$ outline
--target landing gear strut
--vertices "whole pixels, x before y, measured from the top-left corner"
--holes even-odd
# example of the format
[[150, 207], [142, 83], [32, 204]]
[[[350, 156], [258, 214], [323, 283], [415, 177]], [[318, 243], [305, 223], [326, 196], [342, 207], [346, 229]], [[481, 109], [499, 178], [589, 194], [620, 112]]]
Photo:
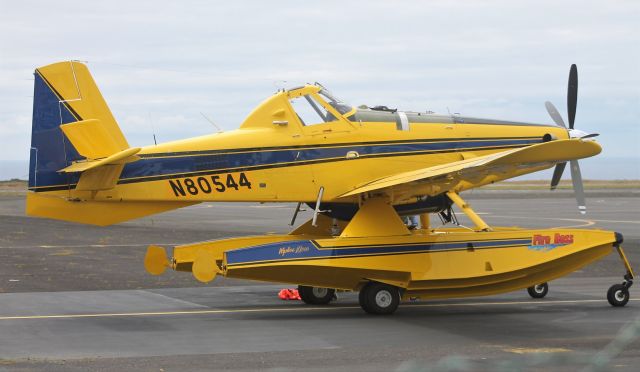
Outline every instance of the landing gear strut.
[[614, 245], [627, 271], [627, 272], [624, 276], [624, 281], [620, 284], [615, 284], [611, 286], [607, 292], [607, 299], [610, 304], [615, 307], [622, 307], [626, 305], [630, 298], [629, 288], [633, 285], [634, 274], [629, 262], [621, 246], [623, 239], [622, 234], [615, 232], [616, 241]]

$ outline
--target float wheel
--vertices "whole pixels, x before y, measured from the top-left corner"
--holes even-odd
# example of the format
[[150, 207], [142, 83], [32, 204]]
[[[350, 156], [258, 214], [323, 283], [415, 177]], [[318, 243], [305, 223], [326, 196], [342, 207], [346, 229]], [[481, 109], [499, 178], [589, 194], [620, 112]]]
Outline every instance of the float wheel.
[[372, 282], [362, 288], [359, 295], [360, 305], [366, 313], [377, 315], [389, 315], [396, 311], [400, 302], [400, 293], [398, 288], [387, 284]]
[[328, 304], [331, 300], [335, 298], [335, 289], [328, 288], [318, 287], [305, 286], [299, 285], [298, 290], [301, 300], [307, 304], [318, 305], [323, 305]]

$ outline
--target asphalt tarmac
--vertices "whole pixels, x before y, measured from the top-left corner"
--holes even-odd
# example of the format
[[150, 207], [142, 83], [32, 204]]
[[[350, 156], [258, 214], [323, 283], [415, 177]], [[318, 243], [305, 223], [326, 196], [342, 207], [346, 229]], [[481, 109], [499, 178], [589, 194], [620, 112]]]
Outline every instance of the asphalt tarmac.
[[[532, 300], [524, 291], [482, 298], [405, 303], [390, 317], [366, 316], [358, 306], [356, 293], [339, 293], [339, 299], [326, 307], [309, 307], [298, 301], [280, 301], [276, 292], [285, 286], [220, 278], [208, 285], [199, 284], [187, 273], [169, 273], [156, 278], [145, 273], [142, 263], [147, 244], [171, 245], [223, 237], [288, 231], [293, 205], [204, 204], [111, 227], [101, 228], [25, 217], [23, 197], [0, 197], [0, 370], [123, 370], [174, 371], [218, 369], [240, 371], [262, 369], [287, 370], [424, 370], [435, 367], [444, 370], [511, 370], [517, 366], [538, 370], [576, 370], [592, 362], [614, 370], [636, 370], [640, 360], [640, 297], [635, 286], [631, 288], [632, 300], [625, 308], [611, 308], [604, 297], [609, 286], [622, 280], [624, 270], [616, 253], [567, 277], [550, 283], [550, 294], [543, 300]], [[588, 216], [579, 215], [574, 201], [567, 193], [551, 197], [544, 193], [470, 193], [465, 196], [491, 225], [532, 227], [565, 226], [619, 230], [625, 237], [624, 247], [635, 267], [640, 261], [640, 199], [637, 192], [602, 192], [588, 194]], [[311, 217], [307, 211], [298, 221]]]

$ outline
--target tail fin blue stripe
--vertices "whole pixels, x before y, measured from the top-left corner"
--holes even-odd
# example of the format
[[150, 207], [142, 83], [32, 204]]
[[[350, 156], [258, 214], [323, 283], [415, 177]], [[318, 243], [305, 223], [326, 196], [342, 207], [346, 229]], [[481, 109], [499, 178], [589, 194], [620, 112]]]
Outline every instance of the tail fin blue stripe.
[[62, 99], [36, 70], [34, 88], [34, 99], [32, 129], [29, 174], [29, 188], [77, 183], [78, 175], [59, 174], [57, 171], [67, 166], [72, 162], [83, 158], [66, 138], [59, 125], [76, 121], [82, 119], [74, 115], [66, 104], [60, 102]]

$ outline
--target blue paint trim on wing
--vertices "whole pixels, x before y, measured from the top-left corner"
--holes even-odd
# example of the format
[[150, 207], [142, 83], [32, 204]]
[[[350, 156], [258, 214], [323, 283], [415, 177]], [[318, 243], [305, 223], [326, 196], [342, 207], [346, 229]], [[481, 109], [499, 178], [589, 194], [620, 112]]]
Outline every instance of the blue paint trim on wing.
[[311, 240], [301, 240], [273, 243], [229, 251], [225, 253], [228, 266], [252, 264], [263, 262], [277, 262], [281, 261], [347, 257], [379, 255], [436, 252], [458, 250], [492, 248], [505, 248], [517, 246], [525, 246], [530, 244], [530, 238], [525, 239], [516, 239], [497, 241], [475, 241], [421, 244], [387, 245], [351, 247], [320, 247]]

